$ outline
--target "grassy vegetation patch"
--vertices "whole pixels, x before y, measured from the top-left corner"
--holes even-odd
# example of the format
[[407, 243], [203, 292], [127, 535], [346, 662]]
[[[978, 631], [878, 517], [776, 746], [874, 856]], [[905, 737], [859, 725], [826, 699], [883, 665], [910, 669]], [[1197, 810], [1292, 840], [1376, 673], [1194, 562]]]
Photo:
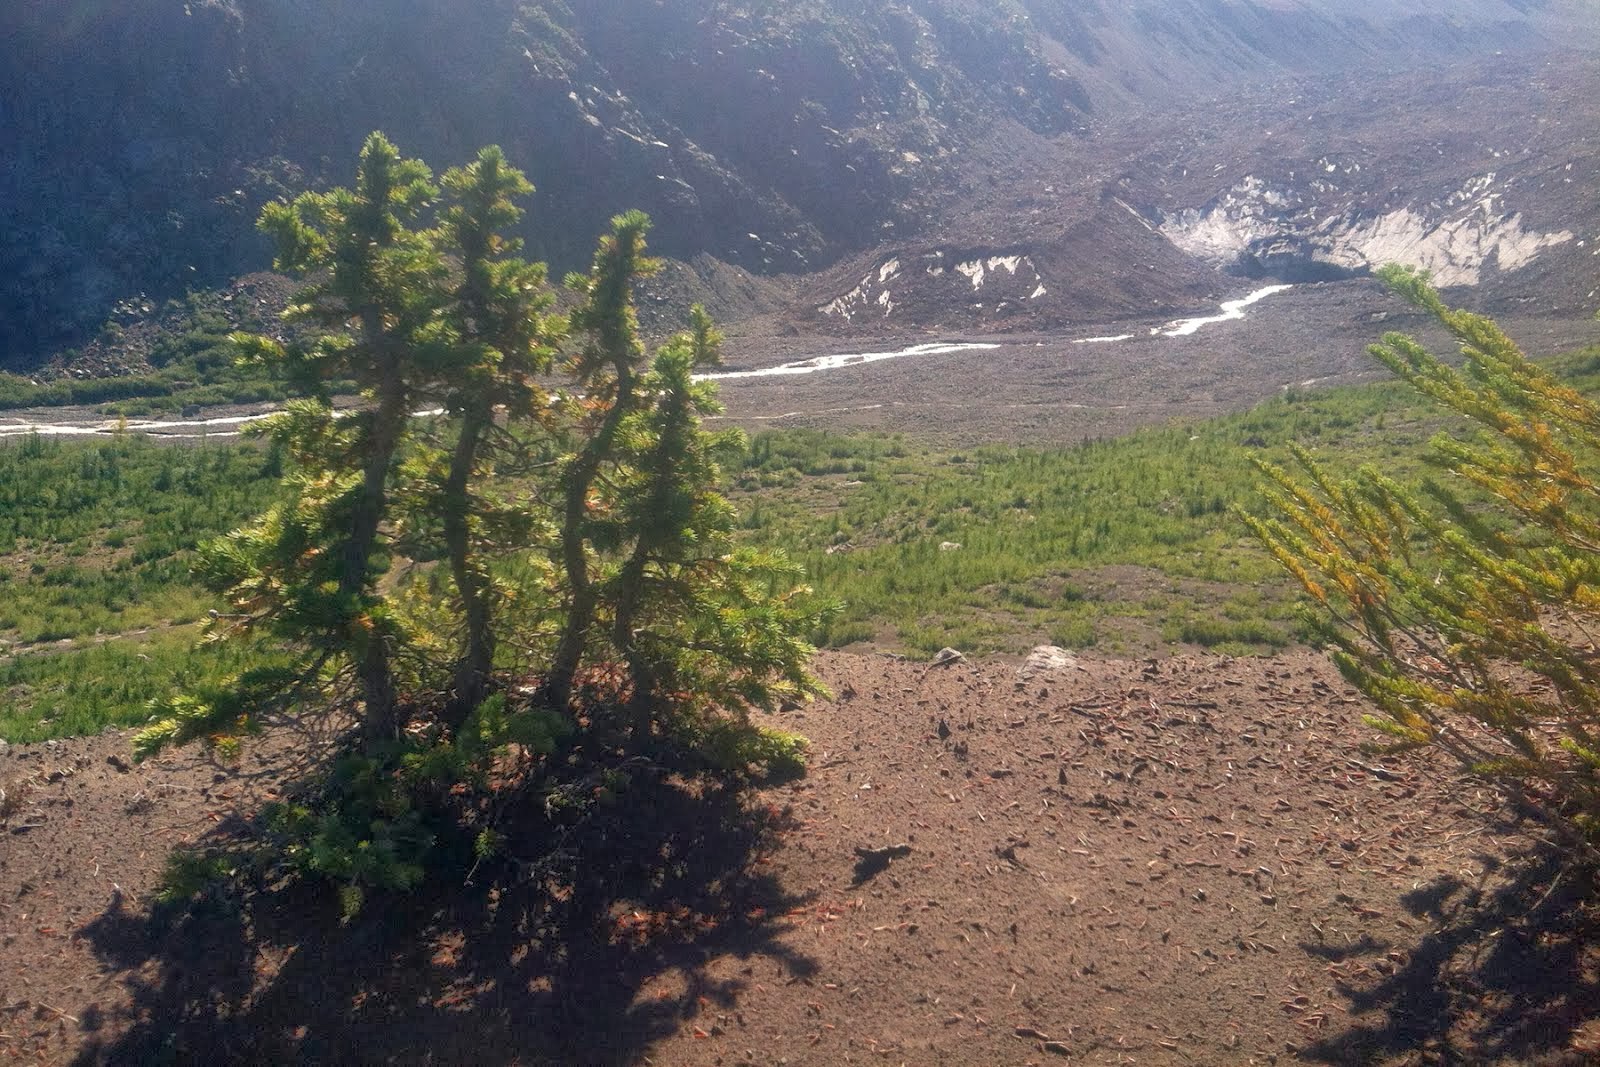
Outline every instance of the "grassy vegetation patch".
[[131, 437], [88, 443], [64, 442], [33, 437], [0, 446], [0, 649], [87, 638], [194, 621], [215, 605], [212, 598], [194, 585], [188, 557], [199, 542], [231, 529], [262, 508], [277, 488], [282, 466], [275, 453], [246, 445], [178, 449]]
[[[1318, 392], [1291, 392], [1239, 415], [1145, 430], [1123, 438], [1046, 451], [996, 446], [956, 453], [935, 452], [901, 436], [834, 436], [814, 431], [784, 431], [759, 437], [735, 483], [751, 539], [783, 548], [804, 563], [820, 590], [845, 602], [845, 611], [817, 638], [829, 646], [865, 642], [927, 654], [948, 644], [972, 652], [1020, 651], [1041, 642], [1136, 653], [1164, 643], [1184, 643], [1235, 653], [1282, 647], [1298, 638], [1297, 595], [1284, 575], [1229, 514], [1233, 507], [1255, 508], [1257, 477], [1249, 456], [1282, 457], [1291, 441], [1315, 449], [1336, 472], [1371, 462], [1401, 476], [1421, 469], [1426, 439], [1446, 424], [1408, 391], [1391, 383]], [[1580, 383], [1593, 376], [1600, 363], [1591, 352], [1566, 364]]]
[[[238, 362], [239, 353], [230, 338], [235, 330], [264, 332], [269, 325], [252, 311], [244, 311], [247, 301], [219, 305], [217, 293], [198, 293], [185, 302], [171, 301], [163, 311], [161, 325], [138, 328], [138, 339], [121, 336], [126, 332], [114, 323], [107, 323], [100, 341], [112, 349], [133, 348], [149, 372], [116, 377], [62, 378], [40, 382], [0, 371], [0, 410], [32, 407], [99, 406], [102, 415], [136, 417], [175, 414], [194, 407], [284, 401], [296, 392], [266, 367]], [[354, 391], [352, 383], [332, 383], [335, 392]], [[64, 360], [71, 365], [75, 353], [68, 352]]]
[[[1233, 653], [1268, 651], [1299, 639], [1296, 590], [1228, 512], [1234, 505], [1257, 508], [1251, 453], [1282, 459], [1291, 441], [1312, 448], [1334, 473], [1372, 462], [1401, 479], [1421, 472], [1426, 440], [1448, 424], [1399, 385], [1380, 385], [1286, 395], [1235, 416], [1146, 430], [1117, 440], [1044, 450], [992, 447], [950, 454], [902, 436], [786, 431], [760, 434], [731, 480], [750, 543], [783, 548], [805, 565], [817, 588], [846, 606], [816, 639], [836, 648], [860, 643], [924, 654], [949, 644], [971, 652], [1022, 651], [1040, 642], [1137, 654], [1174, 642]], [[263, 652], [194, 650], [191, 622], [216, 604], [188, 573], [193, 546], [243, 523], [270, 500], [282, 471], [274, 454], [245, 444], [180, 449], [127, 438], [90, 442], [24, 439], [0, 448], [0, 642], [0, 728], [0, 736], [15, 742], [144, 721], [146, 701], [209, 675], [237, 671]], [[1600, 350], [1562, 360], [1563, 376], [1588, 392], [1600, 387]], [[61, 649], [39, 650], [37, 642], [65, 642]]]
[[65, 652], [34, 651], [0, 658], [0, 737], [16, 744], [57, 737], [93, 734], [108, 726], [129, 727], [145, 724], [150, 717], [147, 702], [268, 661], [266, 651], [241, 644], [198, 644], [198, 626], [187, 626], [84, 645]]

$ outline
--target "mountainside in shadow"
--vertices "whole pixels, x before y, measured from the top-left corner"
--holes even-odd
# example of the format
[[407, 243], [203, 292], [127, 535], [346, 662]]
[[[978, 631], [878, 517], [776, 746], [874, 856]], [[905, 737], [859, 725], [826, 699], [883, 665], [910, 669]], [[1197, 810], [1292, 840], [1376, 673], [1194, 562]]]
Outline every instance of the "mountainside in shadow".
[[[0, 271], [0, 362], [16, 365], [89, 336], [120, 302], [147, 293], [158, 300], [264, 266], [268, 251], [251, 226], [263, 201], [308, 186], [346, 181], [360, 137], [376, 127], [441, 169], [496, 141], [540, 186], [527, 225], [531, 251], [562, 269], [582, 264], [605, 217], [636, 205], [656, 217], [655, 250], [686, 261], [704, 255], [757, 274], [813, 274], [890, 241], [932, 241], [917, 254], [1010, 260], [1009, 247], [960, 248], [947, 234], [993, 188], [1009, 203], [1022, 187], [1004, 177], [1008, 161], [1031, 160], [1061, 173], [1021, 175], [1085, 192], [1062, 218], [1062, 232], [1110, 227], [1114, 245], [1155, 265], [1135, 282], [1086, 292], [1073, 306], [1083, 312], [1194, 299], [1213, 283], [1171, 226], [1204, 225], [1122, 208], [1082, 183], [1132, 151], [1118, 140], [1178, 108], [1272, 89], [1290, 78], [1390, 72], [1593, 41], [1595, 21], [1582, 0], [1148, 0], [909, 0], [899, 3], [586, 0], [90, 0], [72, 5], [8, 4], [0, 19], [9, 58], [0, 73]], [[1203, 220], [1217, 207], [1207, 199], [1181, 205]]]

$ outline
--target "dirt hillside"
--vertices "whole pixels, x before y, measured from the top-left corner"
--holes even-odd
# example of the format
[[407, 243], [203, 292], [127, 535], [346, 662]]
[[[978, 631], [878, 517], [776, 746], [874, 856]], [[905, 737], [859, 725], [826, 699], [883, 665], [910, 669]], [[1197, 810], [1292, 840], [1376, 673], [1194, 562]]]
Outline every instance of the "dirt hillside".
[[201, 906], [190, 918], [151, 920], [145, 899], [166, 850], [213, 835], [274, 790], [265, 762], [287, 743], [279, 737], [231, 768], [181, 754], [127, 769], [125, 737], [107, 735], [0, 755], [0, 779], [14, 798], [0, 846], [0, 1048], [21, 1062], [218, 1062], [743, 1065], [948, 1064], [1584, 1064], [1600, 1053], [1600, 950], [1583, 884], [1559, 876], [1532, 826], [1497, 818], [1495, 798], [1432, 764], [1361, 757], [1360, 701], [1311, 653], [1259, 660], [1181, 656], [1157, 662], [1070, 657], [1023, 679], [1014, 661], [929, 665], [829, 653], [819, 663], [837, 698], [783, 718], [815, 741], [810, 775], [739, 802], [638, 774], [616, 834], [570, 845], [589, 878], [573, 888], [510, 882], [383, 902], [341, 928], [332, 901], [296, 891]]

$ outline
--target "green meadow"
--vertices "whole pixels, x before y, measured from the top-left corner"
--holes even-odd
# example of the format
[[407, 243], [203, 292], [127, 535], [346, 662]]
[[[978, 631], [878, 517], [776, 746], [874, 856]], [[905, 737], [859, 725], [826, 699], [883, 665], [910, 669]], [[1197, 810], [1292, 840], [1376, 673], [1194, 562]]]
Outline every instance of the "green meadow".
[[24, 741], [142, 721], [144, 702], [225, 659], [245, 654], [230, 650], [196, 654], [197, 625], [216, 601], [191, 578], [190, 559], [198, 543], [235, 527], [266, 504], [277, 490], [282, 468], [273, 452], [246, 444], [182, 449], [129, 436], [85, 442], [26, 437], [0, 443], [0, 739]]
[[[1284, 395], [1240, 414], [1143, 430], [1117, 439], [1049, 449], [993, 447], [950, 453], [903, 436], [787, 431], [759, 434], [727, 482], [751, 543], [784, 549], [805, 566], [818, 591], [844, 604], [817, 643], [924, 655], [948, 645], [970, 653], [1019, 652], [1045, 642], [1124, 655], [1148, 655], [1175, 646], [1198, 646], [1236, 654], [1267, 652], [1300, 641], [1297, 592], [1231, 514], [1234, 507], [1257, 508], [1252, 454], [1282, 460], [1291, 441], [1313, 449], [1334, 472], [1373, 462], [1402, 478], [1423, 472], [1427, 439], [1448, 425], [1402, 386], [1383, 384]], [[263, 651], [198, 645], [198, 623], [216, 603], [189, 573], [195, 546], [242, 523], [274, 497], [283, 471], [277, 454], [257, 443], [178, 448], [129, 436], [83, 442], [23, 438], [0, 444], [0, 738], [16, 742], [141, 722], [146, 701], [205, 675], [233, 672]], [[1584, 389], [1600, 388], [1600, 349], [1561, 359], [1562, 374]]]

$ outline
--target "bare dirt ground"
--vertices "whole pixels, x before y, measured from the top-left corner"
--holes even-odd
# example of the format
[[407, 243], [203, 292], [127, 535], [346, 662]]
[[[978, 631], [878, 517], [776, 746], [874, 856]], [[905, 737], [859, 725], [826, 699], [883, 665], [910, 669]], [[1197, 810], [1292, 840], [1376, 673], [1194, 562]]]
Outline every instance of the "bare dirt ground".
[[1314, 654], [1255, 660], [1178, 656], [1158, 662], [1091, 658], [1021, 681], [1013, 661], [962, 662], [946, 667], [828, 653], [818, 663], [836, 698], [781, 718], [814, 739], [810, 775], [739, 798], [638, 774], [610, 831], [573, 845], [582, 880], [565, 888], [500, 877], [375, 903], [344, 928], [329, 897], [290, 889], [204, 904], [188, 917], [151, 917], [146, 896], [167, 850], [229, 833], [274, 787], [269, 765], [286, 747], [276, 738], [231, 768], [183, 754], [127, 768], [127, 737], [112, 735], [20, 749], [0, 757], [0, 779], [13, 799], [0, 841], [0, 1049], [19, 1062], [224, 1062], [742, 1065], [929, 1064], [1582, 1064], [1600, 1054], [1600, 946], [1589, 884], [1562, 871], [1540, 843], [1540, 826], [1507, 819], [1493, 795], [1429, 762], [1359, 755], [1361, 704]]

